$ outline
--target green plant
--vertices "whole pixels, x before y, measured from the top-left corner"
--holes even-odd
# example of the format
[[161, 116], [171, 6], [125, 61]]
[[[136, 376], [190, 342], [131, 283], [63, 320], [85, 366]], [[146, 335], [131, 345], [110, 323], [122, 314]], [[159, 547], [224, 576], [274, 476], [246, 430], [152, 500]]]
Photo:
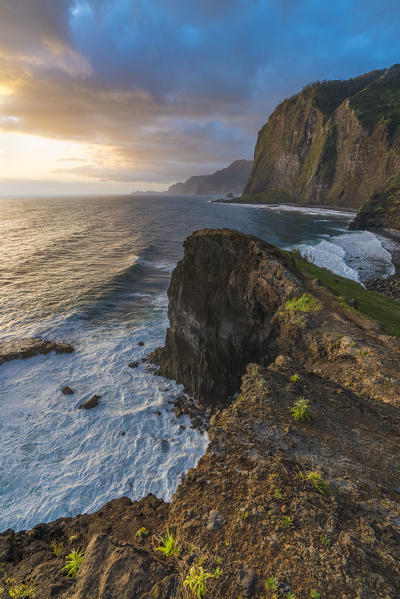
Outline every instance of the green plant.
[[331, 493], [330, 487], [328, 482], [324, 480], [319, 472], [314, 471], [308, 473], [306, 477], [313, 485], [318, 492], [324, 495], [330, 495]]
[[249, 512], [243, 509], [243, 510], [240, 511], [240, 516], [242, 520], [246, 520], [249, 516]]
[[168, 528], [165, 536], [162, 540], [162, 545], [156, 548], [156, 550], [161, 552], [167, 557], [179, 554], [180, 548], [176, 544], [175, 540], [172, 534], [170, 534]]
[[221, 565], [222, 561], [221, 557], [217, 556], [215, 559], [215, 563], [218, 565]]
[[69, 541], [70, 543], [74, 543], [78, 538], [78, 536], [76, 535], [72, 535], [71, 537], [70, 535]]
[[311, 589], [311, 598], [314, 599], [320, 599], [321, 595], [320, 594], [317, 590], [313, 589], [312, 591]]
[[214, 574], [204, 571], [203, 567], [194, 565], [190, 569], [189, 573], [183, 583], [184, 587], [188, 586], [193, 593], [198, 599], [202, 599], [205, 595], [207, 591], [206, 586], [206, 582], [209, 578], [213, 578]]
[[35, 593], [35, 587], [32, 582], [31, 584], [23, 584], [14, 586], [9, 589], [9, 593], [10, 597], [17, 598], [25, 598], [34, 597]]
[[79, 569], [82, 563], [83, 559], [83, 552], [80, 548], [74, 549], [67, 555], [65, 559], [66, 563], [62, 570], [63, 571], [67, 571], [67, 576], [74, 578], [76, 578]]
[[301, 381], [301, 376], [298, 374], [293, 374], [290, 378], [290, 382], [295, 383], [297, 383]]
[[63, 551], [64, 547], [62, 542], [53, 541], [51, 544], [51, 548], [55, 556], [57, 557], [61, 555]]
[[274, 485], [272, 485], [272, 491], [276, 500], [277, 498], [278, 500], [282, 498], [282, 493], [280, 489]]
[[145, 528], [147, 527], [142, 527], [138, 529], [135, 535], [135, 536], [140, 538], [142, 537], [146, 537], [149, 535], [149, 531]]
[[321, 538], [321, 542], [324, 546], [331, 547], [331, 540], [328, 536], [324, 535], [322, 535]]
[[289, 516], [283, 516], [281, 520], [281, 525], [286, 528], [290, 528], [294, 526], [293, 518]]
[[277, 580], [272, 576], [271, 576], [267, 578], [265, 585], [265, 587], [267, 591], [274, 592], [278, 591], [279, 587], [279, 584]]
[[298, 421], [305, 421], [312, 422], [312, 418], [313, 416], [312, 411], [309, 404], [309, 401], [302, 396], [294, 403], [294, 404], [290, 410], [292, 416]]
[[285, 303], [285, 309], [291, 311], [312, 312], [321, 310], [323, 306], [315, 297], [305, 292], [301, 297], [297, 298], [297, 297], [292, 298]]
[[219, 579], [222, 575], [223, 572], [219, 565], [213, 571], [213, 576], [215, 579]]
[[291, 592], [289, 591], [285, 593], [285, 598], [288, 599], [296, 599], [296, 596]]

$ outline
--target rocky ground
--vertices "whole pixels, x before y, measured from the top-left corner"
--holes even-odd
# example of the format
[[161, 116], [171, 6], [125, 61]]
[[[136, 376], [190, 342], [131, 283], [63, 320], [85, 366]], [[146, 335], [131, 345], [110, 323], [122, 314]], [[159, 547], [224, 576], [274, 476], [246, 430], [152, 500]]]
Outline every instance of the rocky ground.
[[[173, 371], [208, 407], [210, 444], [205, 455], [180, 484], [170, 505], [150, 496], [136, 503], [124, 498], [111, 502], [95, 514], [66, 518], [18, 534], [8, 531], [0, 535], [3, 599], [18, 585], [31, 585], [35, 597], [67, 599], [188, 599], [196, 596], [185, 581], [194, 583], [203, 577], [206, 597], [214, 599], [238, 599], [248, 597], [268, 599], [397, 599], [400, 595], [400, 412], [400, 341], [384, 332], [378, 323], [365, 319], [322, 286], [291, 267], [286, 255], [254, 239], [234, 232], [202, 231], [186, 241], [185, 257], [173, 275], [169, 296], [171, 325], [165, 348], [153, 354], [164, 372]], [[83, 549], [84, 558], [76, 579], [68, 578], [62, 571], [66, 555], [73, 547]], [[174, 541], [170, 557], [157, 550], [169, 529]], [[307, 417], [296, 419], [291, 411], [301, 397], [307, 402]], [[63, 546], [58, 557], [55, 553], [55, 541]], [[176, 414], [187, 408], [180, 402]], [[198, 288], [187, 285], [199, 279]]]
[[67, 343], [59, 343], [52, 341], [39, 338], [26, 338], [22, 339], [7, 341], [0, 342], [0, 364], [4, 362], [16, 359], [23, 359], [40, 354], [47, 354], [54, 350], [57, 354], [64, 353], [70, 353], [74, 351], [72, 346]]
[[400, 275], [396, 274], [388, 277], [384, 279], [371, 279], [364, 282], [365, 287], [370, 290], [375, 291], [382, 293], [395, 300], [400, 301]]

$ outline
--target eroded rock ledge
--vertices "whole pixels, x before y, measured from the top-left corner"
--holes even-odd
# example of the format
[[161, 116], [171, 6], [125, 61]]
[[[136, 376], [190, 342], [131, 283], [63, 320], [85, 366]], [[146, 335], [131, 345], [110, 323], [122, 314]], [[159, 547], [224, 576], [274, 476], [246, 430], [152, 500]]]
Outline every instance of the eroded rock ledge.
[[[133, 504], [126, 498], [107, 504], [100, 512], [36, 527], [28, 533], [7, 531], [0, 536], [0, 560], [4, 579], [12, 576], [20, 583], [32, 580], [40, 599], [186, 599], [191, 596], [183, 582], [194, 564], [212, 574], [219, 566], [220, 576], [206, 580], [207, 598], [217, 599], [286, 597], [333, 599], [397, 599], [400, 595], [400, 415], [399, 342], [332, 295], [323, 285], [305, 276], [289, 255], [248, 236], [230, 231], [201, 231], [187, 239], [184, 258], [175, 271], [170, 287], [170, 326], [165, 348], [156, 352], [162, 368], [207, 400], [214, 410], [209, 429], [210, 444], [205, 455], [179, 485], [170, 505], [150, 496]], [[70, 580], [61, 574], [64, 554], [78, 544], [86, 553], [76, 581]], [[176, 556], [165, 558], [156, 549], [168, 527], [181, 551]], [[296, 421], [290, 410], [301, 396], [308, 400], [312, 421]], [[57, 557], [51, 551], [51, 541], [64, 542], [63, 554]], [[277, 586], [278, 591], [265, 590], [266, 579]], [[148, 536], [135, 536], [142, 526], [149, 532]], [[8, 597], [6, 582], [1, 599]], [[240, 383], [240, 394], [232, 398]]]
[[74, 351], [72, 346], [69, 344], [64, 342], [60, 343], [49, 340], [45, 340], [40, 338], [26, 338], [22, 339], [7, 341], [0, 342], [0, 365], [4, 362], [16, 359], [24, 359], [41, 354], [47, 354], [54, 350], [57, 354], [64, 353], [70, 353]]

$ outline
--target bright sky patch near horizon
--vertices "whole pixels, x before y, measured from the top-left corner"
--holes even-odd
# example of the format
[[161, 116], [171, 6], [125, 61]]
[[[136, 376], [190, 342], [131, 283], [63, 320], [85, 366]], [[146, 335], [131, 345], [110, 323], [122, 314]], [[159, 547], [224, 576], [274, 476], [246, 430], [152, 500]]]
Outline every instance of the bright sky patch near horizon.
[[162, 190], [172, 183], [192, 175], [212, 172], [239, 158], [251, 158], [258, 131], [278, 102], [298, 91], [308, 82], [325, 79], [343, 79], [400, 62], [400, 6], [396, 0], [337, 0], [334, 4], [313, 0], [0, 0], [0, 194], [126, 193], [136, 189]]

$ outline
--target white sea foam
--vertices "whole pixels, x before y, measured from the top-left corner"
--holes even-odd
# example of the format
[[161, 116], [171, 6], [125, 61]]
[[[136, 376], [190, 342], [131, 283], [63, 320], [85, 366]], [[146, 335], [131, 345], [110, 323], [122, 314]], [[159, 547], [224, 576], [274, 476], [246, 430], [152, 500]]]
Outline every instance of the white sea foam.
[[[135, 370], [126, 366], [130, 360], [139, 361], [149, 351], [162, 343], [166, 323], [165, 314], [162, 320], [144, 323], [127, 335], [122, 326], [103, 329], [77, 322], [74, 327], [68, 326], [69, 339], [76, 349], [73, 354], [40, 356], [3, 364], [1, 370], [0, 406], [2, 417], [0, 421], [0, 458], [2, 466], [0, 477], [0, 531], [9, 527], [19, 529], [29, 528], [39, 522], [53, 520], [58, 517], [97, 510], [109, 499], [125, 495], [137, 500], [150, 492], [167, 500], [171, 498], [182, 472], [195, 465], [206, 449], [208, 437], [191, 429], [187, 416], [177, 420], [168, 401], [179, 395], [180, 387], [171, 382], [147, 372], [141, 363]], [[99, 407], [89, 411], [78, 410], [78, 405], [94, 393], [101, 395]], [[64, 396], [59, 389], [66, 383], [76, 391], [74, 395]], [[144, 348], [137, 345], [142, 339], [145, 343]]]
[[324, 267], [341, 276], [360, 282], [364, 281], [372, 276], [383, 276], [395, 273], [395, 268], [391, 260], [391, 254], [382, 246], [382, 239], [373, 233], [365, 231], [353, 231], [330, 237], [312, 245], [303, 244], [297, 246], [303, 254], [308, 255], [316, 265]]
[[278, 205], [260, 204], [234, 203], [230, 203], [222, 203], [219, 205], [245, 207], [257, 209], [263, 209], [284, 212], [302, 212], [308, 214], [338, 216], [342, 217], [344, 216], [350, 219], [354, 218], [356, 212], [344, 211], [320, 207], [311, 207], [295, 205], [277, 204]]

